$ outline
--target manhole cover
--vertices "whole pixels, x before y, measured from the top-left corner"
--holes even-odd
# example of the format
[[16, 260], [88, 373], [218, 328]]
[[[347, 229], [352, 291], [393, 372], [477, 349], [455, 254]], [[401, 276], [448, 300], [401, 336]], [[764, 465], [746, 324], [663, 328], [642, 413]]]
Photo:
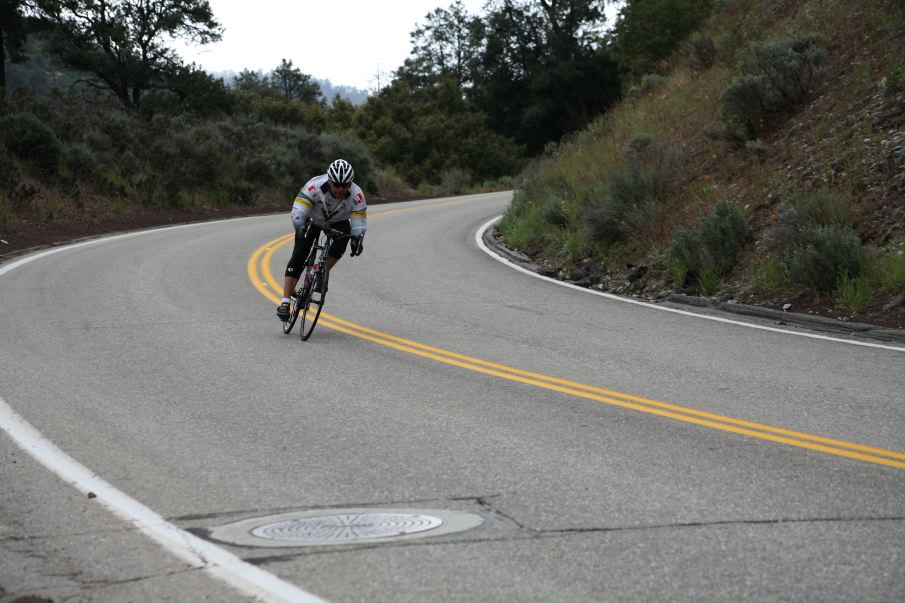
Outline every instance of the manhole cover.
[[338, 542], [365, 540], [391, 537], [431, 530], [443, 524], [443, 520], [433, 516], [402, 513], [372, 513], [336, 514], [302, 518], [260, 526], [250, 532], [253, 536], [275, 540], [305, 541], [310, 540], [326, 540]]
[[213, 529], [211, 535], [215, 540], [248, 546], [279, 547], [291, 547], [369, 542], [390, 542], [413, 537], [436, 536], [471, 529], [481, 524], [483, 520], [480, 516], [468, 513], [439, 510], [393, 509], [342, 509], [300, 512], [245, 520]]

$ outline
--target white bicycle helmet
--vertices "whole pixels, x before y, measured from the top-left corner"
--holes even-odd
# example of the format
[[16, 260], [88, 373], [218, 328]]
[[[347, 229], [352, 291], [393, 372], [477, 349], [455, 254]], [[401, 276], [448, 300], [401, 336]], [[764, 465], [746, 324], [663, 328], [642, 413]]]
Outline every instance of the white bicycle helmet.
[[327, 171], [327, 175], [330, 181], [337, 184], [347, 184], [352, 182], [354, 178], [354, 171], [351, 165], [344, 159], [337, 159], [331, 163]]

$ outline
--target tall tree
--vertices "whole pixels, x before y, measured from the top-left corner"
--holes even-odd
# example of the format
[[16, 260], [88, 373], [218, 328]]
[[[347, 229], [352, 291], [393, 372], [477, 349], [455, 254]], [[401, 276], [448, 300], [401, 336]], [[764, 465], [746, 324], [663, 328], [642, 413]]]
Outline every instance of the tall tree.
[[628, 0], [621, 9], [614, 28], [613, 45], [623, 72], [630, 78], [639, 78], [654, 71], [657, 62], [669, 55], [680, 41], [695, 30], [711, 13], [713, 0]]
[[222, 28], [215, 19], [208, 0], [36, 0], [41, 14], [55, 24], [52, 49], [66, 65], [92, 74], [91, 82], [112, 92], [127, 108], [140, 107], [142, 93], [149, 89], [167, 86], [167, 74], [178, 71], [181, 61], [174, 51], [165, 45], [168, 39], [179, 38], [202, 44], [220, 40]]
[[284, 58], [281, 63], [271, 74], [271, 85], [280, 91], [287, 100], [298, 100], [307, 104], [319, 103], [321, 96], [320, 86], [314, 81], [310, 75], [304, 74], [297, 68], [293, 66], [293, 62]]
[[460, 170], [476, 181], [489, 180], [516, 173], [523, 165], [523, 149], [491, 129], [484, 114], [478, 111], [466, 100], [458, 83], [450, 76], [431, 85], [413, 90], [405, 81], [398, 80], [368, 100], [357, 117], [358, 134], [365, 140], [377, 159], [386, 165], [392, 165], [411, 184], [440, 182], [445, 171]]
[[616, 63], [605, 47], [603, 33], [607, 0], [490, 0], [486, 20], [486, 44], [473, 97], [501, 132], [528, 146], [532, 153], [540, 152], [547, 142], [557, 140], [566, 133], [582, 127], [619, 97], [620, 85]]
[[6, 82], [6, 61], [17, 62], [24, 60], [24, 46], [28, 30], [28, 22], [25, 12], [25, 0], [0, 0], [0, 95], [5, 94]]
[[445, 77], [451, 77], [463, 88], [469, 88], [473, 82], [473, 73], [477, 66], [484, 39], [484, 23], [479, 17], [469, 16], [461, 0], [457, 0], [446, 9], [438, 8], [427, 14], [425, 23], [420, 24], [410, 35], [412, 47], [410, 56], [396, 73], [396, 77], [404, 80], [413, 86], [422, 86]]
[[270, 88], [270, 81], [268, 77], [259, 72], [255, 72], [244, 68], [234, 79], [232, 87], [241, 92], [259, 93], [263, 90]]

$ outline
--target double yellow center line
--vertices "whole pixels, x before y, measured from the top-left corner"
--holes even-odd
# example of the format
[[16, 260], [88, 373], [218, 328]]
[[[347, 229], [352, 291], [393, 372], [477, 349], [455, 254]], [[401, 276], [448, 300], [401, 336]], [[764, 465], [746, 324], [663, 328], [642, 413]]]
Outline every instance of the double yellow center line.
[[[770, 426], [644, 398], [518, 369], [452, 352], [395, 336], [362, 326], [322, 312], [319, 324], [343, 333], [425, 358], [492, 376], [611, 405], [733, 433], [847, 458], [905, 470], [905, 453], [887, 450]], [[281, 299], [282, 284], [277, 282], [270, 270], [271, 260], [274, 253], [293, 239], [293, 234], [273, 240], [256, 250], [249, 259], [247, 268], [249, 278], [259, 292], [275, 304]]]

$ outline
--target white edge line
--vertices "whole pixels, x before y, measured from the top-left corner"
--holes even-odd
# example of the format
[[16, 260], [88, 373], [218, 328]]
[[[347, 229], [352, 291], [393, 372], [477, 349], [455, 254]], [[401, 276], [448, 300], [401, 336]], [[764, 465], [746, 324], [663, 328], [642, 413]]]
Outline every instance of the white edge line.
[[0, 427], [24, 450], [67, 483], [86, 494], [93, 493], [97, 502], [194, 568], [206, 571], [236, 588], [264, 601], [322, 602], [323, 600], [244, 561], [229, 552], [170, 523], [149, 508], [120, 491], [77, 462], [45, 438], [0, 398]]
[[266, 216], [257, 216], [233, 218], [161, 227], [157, 227], [114, 235], [94, 238], [78, 243], [58, 246], [20, 258], [0, 267], [0, 276], [5, 274], [25, 264], [57, 253], [87, 246], [100, 244], [159, 232], [212, 225], [232, 221], [255, 219]]
[[475, 241], [479, 248], [491, 257], [509, 267], [533, 277], [586, 293], [613, 300], [645, 307], [654, 310], [669, 312], [692, 317], [794, 336], [830, 341], [847, 344], [901, 352], [905, 352], [905, 348], [874, 343], [837, 338], [822, 335], [792, 331], [697, 313], [667, 307], [590, 289], [541, 275], [525, 268], [491, 250], [483, 241], [484, 234], [489, 228], [500, 220], [504, 216], [497, 216], [480, 227], [476, 232]]
[[[96, 500], [115, 515], [155, 541], [165, 549], [194, 568], [201, 570], [242, 592], [259, 600], [270, 602], [325, 603], [322, 599], [243, 560], [226, 550], [196, 536], [170, 523], [146, 506], [117, 489], [79, 463], [43, 436], [0, 397], [0, 428], [21, 448], [64, 481], [86, 494], [93, 493]], [[0, 268], [0, 276], [32, 261], [66, 250], [166, 230], [206, 225], [213, 222], [205, 222], [141, 231], [97, 239], [53, 249], [25, 257]]]

